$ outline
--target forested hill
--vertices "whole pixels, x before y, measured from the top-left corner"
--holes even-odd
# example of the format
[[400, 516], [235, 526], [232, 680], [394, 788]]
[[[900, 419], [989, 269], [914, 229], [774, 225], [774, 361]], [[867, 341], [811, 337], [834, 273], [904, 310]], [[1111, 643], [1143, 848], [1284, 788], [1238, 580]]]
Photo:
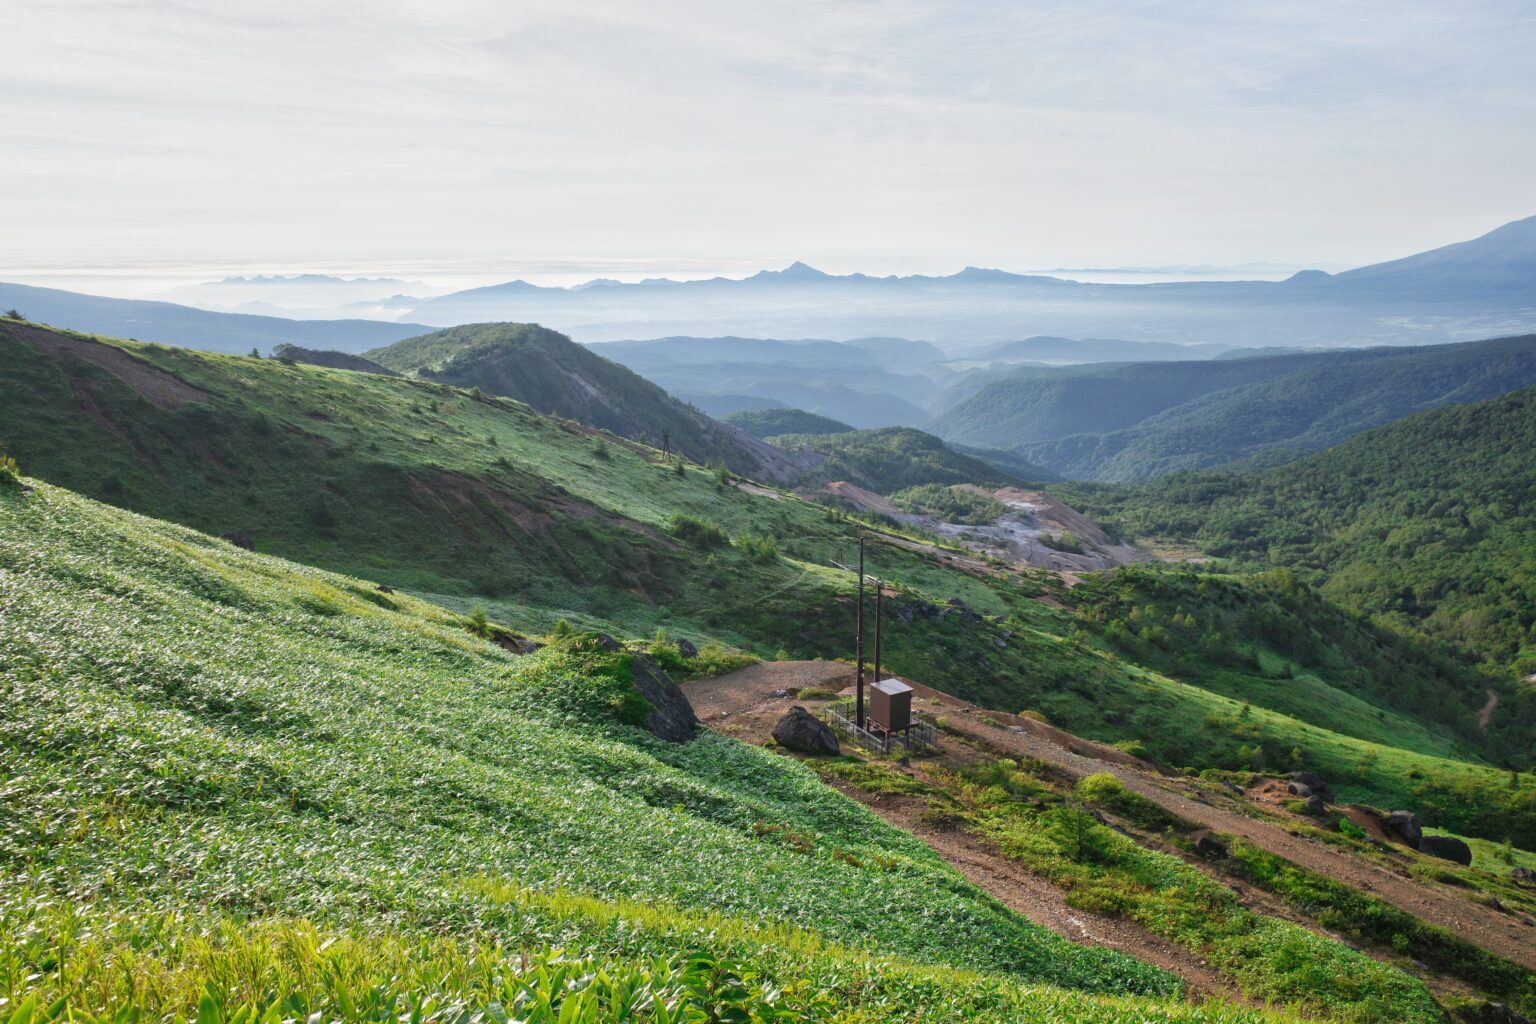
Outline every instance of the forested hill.
[[723, 462], [733, 470], [762, 479], [788, 481], [811, 466], [813, 459], [796, 459], [671, 397], [661, 388], [623, 366], [603, 358], [554, 331], [532, 324], [470, 324], [408, 339], [365, 353], [367, 358], [402, 374], [520, 400], [542, 412], [557, 415], [659, 447], [664, 443], [700, 463]]
[[1323, 594], [1399, 625], [1443, 638], [1501, 664], [1513, 663], [1523, 676], [1536, 671], [1536, 402], [1536, 386], [1488, 401], [1434, 410], [1364, 434], [1337, 447], [1259, 474], [1181, 473], [1136, 488], [1062, 484], [1056, 488], [1073, 503], [1113, 522], [1127, 535], [1190, 539], [1209, 554], [1235, 560], [1317, 570]]
[[761, 439], [788, 434], [832, 434], [852, 432], [853, 426], [831, 418], [802, 410], [790, 408], [771, 408], [737, 411], [724, 416], [722, 420]]
[[1093, 365], [1053, 368], [1024, 368], [990, 384], [934, 421], [933, 432], [953, 442], [1016, 449], [1023, 457], [1070, 479], [1144, 480], [1180, 470], [1212, 468], [1242, 460], [1283, 460], [1333, 445], [1367, 430], [1437, 406], [1488, 399], [1536, 383], [1536, 335], [1448, 345], [1299, 354], [1231, 360]]

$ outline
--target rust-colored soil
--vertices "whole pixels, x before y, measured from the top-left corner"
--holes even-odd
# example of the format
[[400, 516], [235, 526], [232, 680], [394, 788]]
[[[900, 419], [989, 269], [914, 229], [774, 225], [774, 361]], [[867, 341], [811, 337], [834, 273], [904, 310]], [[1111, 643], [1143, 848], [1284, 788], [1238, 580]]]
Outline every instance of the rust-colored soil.
[[30, 343], [56, 359], [71, 356], [93, 363], [122, 380], [149, 401], [159, 406], [171, 408], [208, 398], [206, 393], [171, 374], [136, 358], [124, 350], [104, 343], [19, 324], [6, 324], [0, 331], [0, 337]]

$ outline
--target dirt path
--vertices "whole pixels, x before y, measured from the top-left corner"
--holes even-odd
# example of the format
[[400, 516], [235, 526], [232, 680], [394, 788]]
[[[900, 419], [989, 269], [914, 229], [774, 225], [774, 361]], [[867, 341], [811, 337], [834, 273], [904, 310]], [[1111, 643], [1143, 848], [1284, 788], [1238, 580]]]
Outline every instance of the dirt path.
[[1487, 732], [1491, 717], [1499, 702], [1498, 695], [1492, 688], [1487, 689], [1487, 701], [1478, 714], [1478, 723], [1480, 731]]
[[[1371, 894], [1415, 916], [1441, 926], [1467, 940], [1536, 971], [1536, 928], [1527, 916], [1495, 911], [1434, 883], [1401, 877], [1386, 869], [1292, 834], [1278, 826], [1210, 803], [1207, 795], [1175, 779], [1164, 777], [1124, 753], [1037, 722], [980, 708], [909, 679], [920, 701], [916, 709], [944, 715], [946, 728], [992, 751], [1031, 758], [1056, 766], [1076, 778], [1103, 771], [1117, 776], [1129, 788], [1176, 815], [1207, 829], [1236, 835], [1297, 864]], [[760, 741], [791, 702], [774, 691], [799, 687], [838, 687], [850, 682], [851, 667], [838, 662], [763, 663], [714, 679], [688, 684], [686, 690], [701, 719], [722, 732]]]
[[843, 793], [865, 805], [886, 821], [910, 832], [931, 847], [967, 879], [1022, 916], [1079, 944], [1113, 949], [1172, 972], [1186, 981], [1193, 999], [1216, 996], [1253, 1005], [1234, 984], [1209, 968], [1203, 958], [1131, 921], [1092, 913], [1067, 905], [1065, 891], [1009, 859], [981, 839], [961, 831], [940, 831], [923, 822], [924, 804], [916, 798], [867, 793], [855, 787], [835, 784]]
[[[1077, 943], [1117, 950], [1181, 976], [1196, 997], [1218, 995], [1231, 1001], [1246, 1001], [1241, 992], [1190, 951], [1130, 921], [1083, 911], [1067, 905], [1065, 892], [1007, 858], [979, 838], [964, 832], [936, 829], [923, 820], [924, 803], [914, 798], [872, 793], [834, 782], [835, 787], [889, 822], [917, 836], [971, 882], [1029, 920]], [[777, 721], [795, 701], [775, 693], [803, 688], [840, 689], [851, 682], [852, 666], [835, 662], [760, 663], [724, 676], [688, 683], [683, 686], [699, 718], [715, 730], [751, 742], [765, 741]]]

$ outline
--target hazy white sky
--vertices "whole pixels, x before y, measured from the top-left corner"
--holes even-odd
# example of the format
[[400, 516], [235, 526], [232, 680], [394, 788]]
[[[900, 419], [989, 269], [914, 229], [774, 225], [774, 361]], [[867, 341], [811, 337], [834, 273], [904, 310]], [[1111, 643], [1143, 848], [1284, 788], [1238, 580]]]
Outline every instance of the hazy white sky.
[[491, 278], [748, 270], [802, 259], [832, 271], [953, 271], [966, 263], [1009, 268], [1215, 262], [1365, 263], [1472, 236], [1536, 210], [1536, 6], [1527, 1], [1063, 2], [436, 0], [428, 2], [7, 0], [0, 8], [0, 273], [85, 268], [444, 272]]

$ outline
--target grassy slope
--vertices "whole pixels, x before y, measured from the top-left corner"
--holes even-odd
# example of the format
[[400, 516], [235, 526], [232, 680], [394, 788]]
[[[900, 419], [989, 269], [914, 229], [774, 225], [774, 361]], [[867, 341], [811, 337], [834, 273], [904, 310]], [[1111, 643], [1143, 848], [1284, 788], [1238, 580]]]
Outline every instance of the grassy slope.
[[[845, 655], [852, 616], [847, 575], [827, 566], [850, 557], [858, 524], [790, 496], [749, 494], [692, 465], [679, 474], [649, 452], [592, 436], [506, 400], [481, 399], [441, 385], [182, 350], [122, 344], [140, 366], [161, 369], [199, 387], [207, 399], [174, 408], [156, 407], [92, 362], [52, 358], [13, 340], [0, 393], [0, 427], [26, 471], [120, 505], [213, 532], [249, 529], [261, 550], [437, 595], [464, 611], [484, 602], [498, 618], [547, 626], [562, 614], [592, 626], [639, 635], [664, 625], [676, 635], [716, 638], [767, 654], [781, 647], [796, 655]], [[886, 543], [874, 549], [871, 565], [904, 592], [893, 604], [885, 651], [891, 668], [995, 707], [1040, 707], [1061, 725], [1104, 740], [1138, 739], [1173, 765], [1237, 767], [1255, 743], [1283, 752], [1298, 747], [1357, 795], [1385, 804], [1406, 800], [1417, 787], [1446, 812], [1440, 821], [1463, 832], [1536, 843], [1536, 815], [1511, 819], [1498, 772], [1349, 736], [1350, 721], [1313, 718], [1312, 724], [1258, 708], [1241, 720], [1243, 701], [1179, 681], [1181, 668], [1141, 668], [1094, 646], [1100, 625], [1031, 600], [1049, 582], [1030, 574], [973, 575]], [[704, 551], [681, 544], [664, 532], [675, 511], [711, 520], [731, 535], [777, 537], [778, 556], [763, 559], [732, 547]], [[998, 625], [930, 608], [953, 597], [1008, 622]], [[1402, 641], [1402, 670], [1433, 681], [1438, 669]]]
[[937, 432], [958, 441], [1019, 448], [1021, 454], [1070, 478], [1107, 480], [1147, 479], [1174, 471], [1214, 466], [1258, 456], [1283, 457], [1324, 448], [1366, 430], [1436, 406], [1487, 399], [1536, 382], [1536, 336], [1451, 345], [1251, 358], [1245, 360], [1091, 366], [1025, 371], [992, 384], [938, 421]]
[[[665, 744], [617, 720], [627, 660], [568, 643], [520, 660], [476, 638], [440, 609], [351, 580], [272, 559], [40, 485], [33, 493], [0, 489], [0, 765], [7, 780], [0, 808], [0, 993], [16, 1005], [32, 988], [90, 1011], [135, 1001], [153, 1013], [191, 1013], [207, 977], [218, 1000], [281, 1000], [289, 990], [347, 1020], [367, 1015], [360, 998], [372, 983], [476, 1001], [506, 956], [551, 945], [631, 959], [699, 950], [742, 959], [783, 979], [808, 978], [858, 1006], [854, 1020], [906, 1019], [914, 998], [940, 1021], [1018, 1006], [1020, 1020], [1061, 1012], [1074, 1019], [1200, 1019], [1192, 1010], [1109, 1003], [1020, 987], [1036, 981], [1096, 992], [1169, 993], [1170, 977], [1115, 953], [1078, 948], [1015, 917], [948, 870], [926, 847], [828, 789], [797, 764], [707, 733], [684, 747]], [[962, 969], [940, 979], [924, 966]]]
[[399, 372], [519, 400], [543, 412], [564, 417], [660, 447], [666, 437], [673, 448], [699, 463], [723, 462], [739, 472], [755, 472], [758, 462], [738, 436], [672, 397], [656, 385], [623, 366], [598, 355], [561, 334], [533, 324], [476, 324], [460, 326], [405, 340], [366, 353], [367, 358]]
[[825, 455], [829, 461], [816, 469], [817, 479], [843, 479], [883, 494], [909, 487], [926, 484], [989, 483], [1005, 484], [1014, 482], [1008, 474], [980, 459], [954, 451], [937, 437], [912, 428], [890, 427], [833, 434], [784, 434], [771, 439], [775, 445], [791, 450], [810, 449]]

